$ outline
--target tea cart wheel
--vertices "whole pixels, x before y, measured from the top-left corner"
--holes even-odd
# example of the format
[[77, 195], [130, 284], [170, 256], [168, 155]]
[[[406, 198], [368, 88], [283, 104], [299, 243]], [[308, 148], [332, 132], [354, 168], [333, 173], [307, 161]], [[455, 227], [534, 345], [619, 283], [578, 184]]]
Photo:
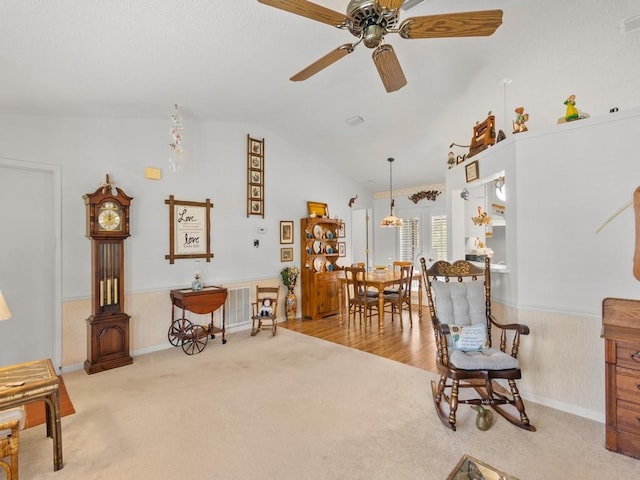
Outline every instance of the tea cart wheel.
[[208, 341], [208, 334], [205, 328], [201, 325], [192, 325], [185, 331], [182, 347], [184, 352], [189, 355], [193, 355], [203, 351]]
[[172, 346], [177, 346], [181, 345], [184, 337], [185, 332], [188, 328], [192, 326], [192, 323], [188, 320], [184, 318], [181, 318], [174, 321], [169, 328], [168, 333], [168, 339]]

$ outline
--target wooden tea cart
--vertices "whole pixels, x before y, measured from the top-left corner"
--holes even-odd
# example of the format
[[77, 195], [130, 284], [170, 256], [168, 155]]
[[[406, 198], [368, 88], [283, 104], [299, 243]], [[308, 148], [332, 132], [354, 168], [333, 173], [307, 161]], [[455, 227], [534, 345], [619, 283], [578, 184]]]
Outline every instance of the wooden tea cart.
[[[221, 333], [222, 337], [222, 343], [226, 345], [225, 332], [225, 313], [224, 306], [227, 296], [227, 289], [219, 286], [208, 286], [196, 291], [189, 288], [171, 290], [170, 295], [172, 305], [171, 324], [168, 331], [169, 342], [174, 346], [181, 346], [184, 352], [189, 355], [200, 353], [206, 346], [210, 335], [213, 340], [216, 334]], [[205, 325], [195, 324], [186, 318], [186, 311], [198, 314], [211, 314], [210, 323]], [[215, 311], [222, 307], [222, 319], [220, 327], [216, 327], [213, 320]], [[181, 318], [175, 319], [176, 308], [182, 310]]]

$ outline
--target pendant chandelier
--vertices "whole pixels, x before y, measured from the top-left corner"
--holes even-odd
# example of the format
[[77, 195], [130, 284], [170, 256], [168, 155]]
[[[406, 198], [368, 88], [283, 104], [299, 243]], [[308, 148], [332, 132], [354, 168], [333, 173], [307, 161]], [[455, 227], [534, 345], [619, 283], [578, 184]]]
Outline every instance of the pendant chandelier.
[[394, 158], [388, 158], [390, 173], [390, 186], [389, 190], [390, 204], [390, 215], [383, 218], [380, 224], [381, 227], [401, 227], [403, 223], [401, 218], [396, 217], [394, 214], [394, 206], [395, 206], [393, 197], [392, 176], [392, 163], [394, 162]]

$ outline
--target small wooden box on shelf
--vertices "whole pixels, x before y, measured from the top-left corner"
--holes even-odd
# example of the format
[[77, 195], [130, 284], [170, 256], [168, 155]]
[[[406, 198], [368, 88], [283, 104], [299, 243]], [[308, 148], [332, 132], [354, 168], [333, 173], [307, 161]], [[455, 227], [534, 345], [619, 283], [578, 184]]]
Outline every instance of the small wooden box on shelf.
[[607, 298], [603, 300], [602, 336], [605, 340], [606, 433], [606, 449], [640, 459], [640, 301], [614, 298]]
[[303, 319], [309, 319], [314, 320], [339, 313], [339, 287], [338, 272], [343, 268], [338, 265], [340, 235], [345, 230], [342, 220], [318, 217], [302, 218], [300, 222], [301, 230], [301, 305]]

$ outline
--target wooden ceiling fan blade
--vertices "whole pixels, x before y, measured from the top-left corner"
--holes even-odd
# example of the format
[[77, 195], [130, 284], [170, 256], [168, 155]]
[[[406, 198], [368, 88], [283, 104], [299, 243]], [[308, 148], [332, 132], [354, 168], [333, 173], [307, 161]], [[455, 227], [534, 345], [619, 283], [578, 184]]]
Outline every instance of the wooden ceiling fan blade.
[[306, 0], [259, 0], [257, 2], [270, 6], [317, 21], [338, 27], [346, 24], [348, 20], [345, 15], [325, 7]]
[[372, 57], [385, 88], [387, 92], [394, 92], [405, 86], [407, 82], [395, 52], [391, 45], [383, 44], [376, 48], [373, 52]]
[[291, 81], [303, 81], [331, 65], [353, 51], [355, 47], [353, 44], [344, 44], [319, 59], [290, 78]]
[[401, 23], [398, 29], [401, 37], [408, 39], [431, 38], [487, 36], [492, 35], [502, 23], [502, 10], [487, 10], [485, 11], [466, 12], [432, 15], [408, 18]]
[[387, 10], [396, 10], [400, 8], [403, 4], [405, 0], [378, 0], [378, 6]]

